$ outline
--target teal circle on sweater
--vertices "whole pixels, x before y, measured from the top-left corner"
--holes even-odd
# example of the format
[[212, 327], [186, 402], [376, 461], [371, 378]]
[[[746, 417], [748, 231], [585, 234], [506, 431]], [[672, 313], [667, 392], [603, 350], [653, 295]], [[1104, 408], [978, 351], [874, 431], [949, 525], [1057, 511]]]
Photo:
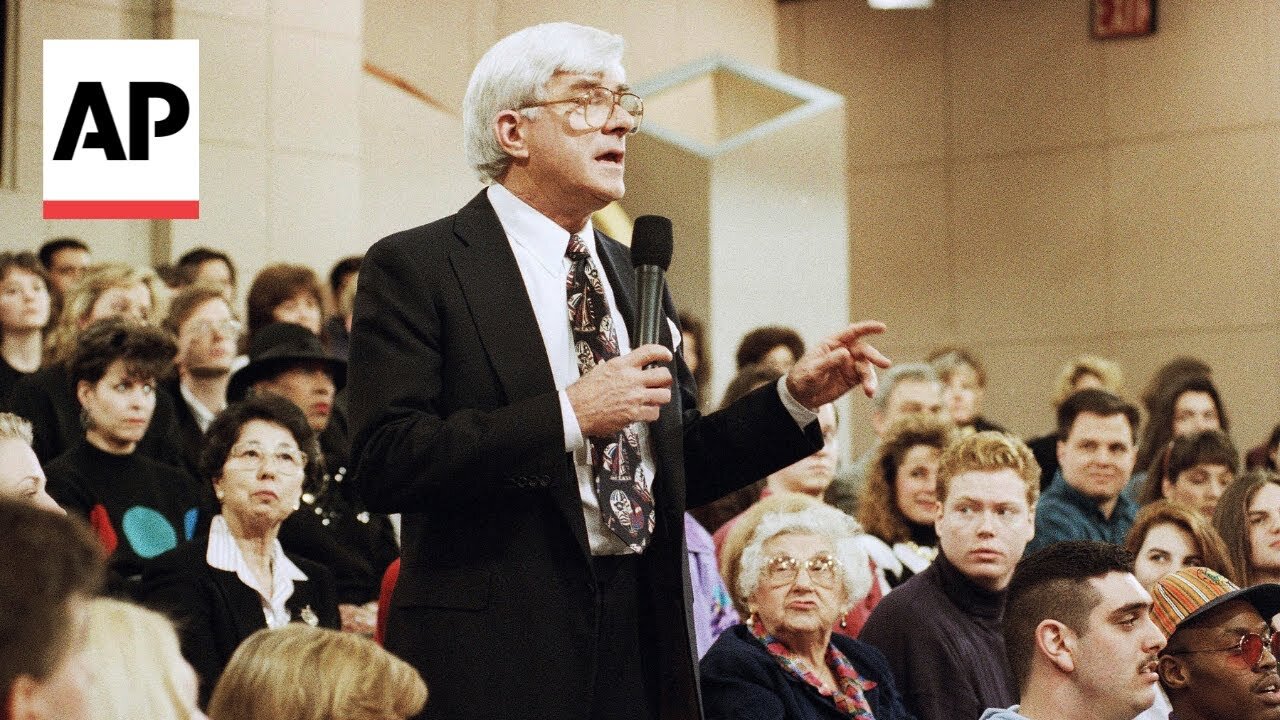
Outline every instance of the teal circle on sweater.
[[128, 509], [123, 515], [122, 524], [124, 534], [134, 552], [142, 558], [150, 559], [176, 547], [178, 537], [171, 523], [160, 513], [153, 508], [137, 506]]

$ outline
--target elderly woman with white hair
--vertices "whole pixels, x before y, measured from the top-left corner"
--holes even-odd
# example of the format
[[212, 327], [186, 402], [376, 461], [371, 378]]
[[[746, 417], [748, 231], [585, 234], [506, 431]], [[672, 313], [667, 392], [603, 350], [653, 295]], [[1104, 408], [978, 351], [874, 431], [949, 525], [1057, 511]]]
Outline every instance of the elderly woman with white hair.
[[707, 720], [816, 720], [820, 719], [901, 720], [912, 718], [898, 696], [887, 661], [874, 647], [832, 631], [839, 619], [868, 593], [873, 581], [866, 555], [859, 542], [860, 527], [851, 517], [816, 500], [779, 505], [780, 510], [761, 514], [737, 563], [735, 589], [750, 615], [746, 623], [723, 633], [701, 662], [703, 698]]

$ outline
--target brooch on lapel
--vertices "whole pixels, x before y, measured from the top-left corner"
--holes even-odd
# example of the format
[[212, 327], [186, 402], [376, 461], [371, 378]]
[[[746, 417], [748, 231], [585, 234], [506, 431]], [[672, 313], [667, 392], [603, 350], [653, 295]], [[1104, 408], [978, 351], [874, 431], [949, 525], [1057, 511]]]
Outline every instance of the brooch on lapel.
[[319, 618], [309, 605], [305, 605], [299, 612], [299, 616], [301, 620], [310, 626], [314, 627], [318, 626]]

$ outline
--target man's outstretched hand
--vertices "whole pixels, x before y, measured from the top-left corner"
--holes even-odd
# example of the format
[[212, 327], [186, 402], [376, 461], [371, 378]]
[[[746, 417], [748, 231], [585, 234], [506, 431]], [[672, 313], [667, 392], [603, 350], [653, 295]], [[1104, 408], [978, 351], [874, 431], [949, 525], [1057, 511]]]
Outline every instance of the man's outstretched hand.
[[788, 372], [786, 383], [791, 395], [804, 406], [815, 410], [822, 405], [834, 401], [855, 387], [860, 386], [868, 397], [874, 396], [877, 385], [876, 368], [889, 368], [891, 360], [866, 341], [865, 337], [885, 332], [886, 326], [878, 321], [868, 320], [854, 323], [835, 335], [829, 337], [805, 353]]

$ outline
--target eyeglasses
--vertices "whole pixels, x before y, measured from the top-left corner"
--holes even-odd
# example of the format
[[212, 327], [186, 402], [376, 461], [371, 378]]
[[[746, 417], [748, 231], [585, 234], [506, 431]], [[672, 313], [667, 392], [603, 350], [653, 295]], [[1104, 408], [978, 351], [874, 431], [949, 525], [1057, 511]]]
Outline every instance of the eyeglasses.
[[259, 443], [249, 442], [232, 447], [226, 462], [227, 467], [239, 470], [257, 470], [273, 462], [278, 471], [287, 475], [298, 475], [304, 472], [308, 455], [303, 451], [285, 446], [279, 446], [273, 451], [269, 451]]
[[233, 319], [227, 319], [219, 321], [201, 320], [193, 325], [193, 330], [197, 333], [203, 335], [211, 334], [215, 331], [223, 335], [232, 336], [239, 336], [243, 330], [243, 324], [237, 320]]
[[519, 110], [562, 103], [573, 103], [579, 105], [587, 128], [591, 130], [598, 130], [604, 127], [613, 115], [615, 107], [621, 107], [635, 120], [628, 133], [633, 134], [638, 131], [643, 115], [643, 101], [639, 96], [626, 92], [618, 92], [604, 86], [596, 86], [575, 97], [527, 103], [517, 108]]
[[1233, 652], [1239, 654], [1244, 661], [1252, 668], [1260, 662], [1264, 646], [1268, 649], [1274, 658], [1280, 658], [1280, 633], [1272, 631], [1264, 636], [1258, 633], [1247, 633], [1241, 636], [1235, 645], [1225, 648], [1215, 648], [1192, 650], [1185, 650], [1168, 652], [1169, 655], [1191, 654], [1211, 652]]
[[815, 584], [825, 588], [833, 587], [837, 581], [841, 564], [832, 554], [823, 553], [814, 556], [802, 562], [788, 555], [778, 555], [769, 559], [765, 568], [765, 579], [771, 585], [777, 587], [790, 584], [796, 581], [801, 567], [805, 568], [811, 581]]

